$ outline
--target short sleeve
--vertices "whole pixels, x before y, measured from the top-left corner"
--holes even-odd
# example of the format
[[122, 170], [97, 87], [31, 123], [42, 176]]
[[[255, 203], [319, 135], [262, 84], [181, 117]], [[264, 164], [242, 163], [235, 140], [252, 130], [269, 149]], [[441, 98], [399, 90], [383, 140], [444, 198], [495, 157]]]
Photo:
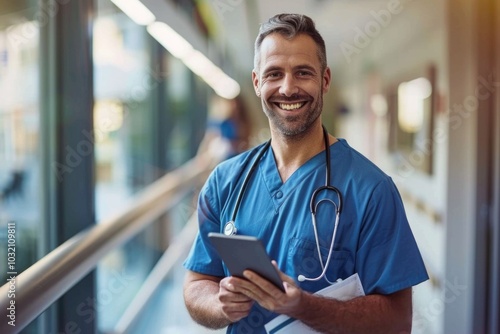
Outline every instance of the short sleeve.
[[216, 251], [211, 244], [207, 234], [210, 232], [220, 232], [220, 208], [217, 195], [217, 179], [216, 175], [217, 171], [216, 169], [209, 178], [200, 193], [198, 200], [198, 218], [199, 230], [188, 256], [183, 265], [187, 269], [196, 272], [209, 275], [221, 277], [225, 275], [222, 262]]
[[427, 273], [417, 245], [407, 220], [402, 201], [396, 187], [389, 177], [376, 186], [370, 198], [368, 206], [364, 214], [356, 256], [356, 270], [359, 274], [365, 290], [367, 294], [373, 293], [388, 294], [416, 285], [428, 279]]

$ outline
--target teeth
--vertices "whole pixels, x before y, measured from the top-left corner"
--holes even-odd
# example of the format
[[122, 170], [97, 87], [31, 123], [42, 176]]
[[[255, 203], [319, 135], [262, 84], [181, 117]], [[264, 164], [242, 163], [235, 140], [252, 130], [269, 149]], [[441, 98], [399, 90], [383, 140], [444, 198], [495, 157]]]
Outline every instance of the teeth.
[[298, 109], [303, 106], [303, 103], [299, 103], [289, 104], [280, 103], [279, 105], [281, 109], [288, 110], [293, 110]]

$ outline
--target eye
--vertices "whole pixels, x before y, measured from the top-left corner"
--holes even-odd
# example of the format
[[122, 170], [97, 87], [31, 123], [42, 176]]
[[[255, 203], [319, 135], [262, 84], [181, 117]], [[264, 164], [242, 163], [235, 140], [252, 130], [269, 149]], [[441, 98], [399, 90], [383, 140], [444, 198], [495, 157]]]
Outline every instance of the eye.
[[281, 73], [279, 72], [270, 72], [266, 74], [266, 78], [273, 79], [281, 77]]
[[300, 70], [302, 71], [298, 71], [297, 74], [297, 75], [302, 77], [307, 76], [312, 76], [313, 74], [312, 72], [305, 70]]

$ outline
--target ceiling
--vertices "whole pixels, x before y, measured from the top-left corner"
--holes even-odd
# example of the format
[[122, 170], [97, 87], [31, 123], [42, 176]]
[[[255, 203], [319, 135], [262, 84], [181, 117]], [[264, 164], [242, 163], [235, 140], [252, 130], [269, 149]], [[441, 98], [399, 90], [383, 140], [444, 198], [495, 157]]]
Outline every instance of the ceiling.
[[[311, 17], [316, 23], [317, 28], [323, 36], [326, 42], [328, 59], [331, 66], [343, 58], [342, 45], [353, 45], [359, 30], [367, 28], [370, 24], [377, 23], [375, 16], [382, 11], [398, 11], [390, 17], [390, 27], [381, 27], [381, 34], [389, 35], [384, 31], [389, 29], [404, 32], [391, 35], [391, 44], [398, 44], [398, 39], [407, 40], [414, 34], [433, 29], [443, 17], [436, 14], [440, 10], [432, 10], [444, 1], [424, 0], [270, 0], [197, 0], [196, 3], [208, 8], [212, 18], [212, 25], [215, 29], [216, 47], [208, 46], [196, 29], [191, 18], [183, 17], [171, 0], [140, 0], [154, 12], [158, 19], [171, 25], [198, 49], [221, 65], [228, 67], [230, 72], [239, 72], [247, 73], [253, 68], [253, 43], [258, 32], [259, 24], [277, 13], [302, 13]], [[36, 8], [28, 5], [32, 0], [21, 0], [16, 2], [0, 1], [0, 15], [27, 8]]]
[[[391, 64], [385, 61], [402, 51], [412, 49], [414, 41], [426, 39], [443, 25], [444, 8], [445, 0], [273, 0], [196, 0], [197, 5], [202, 11], [213, 37], [209, 43], [200, 34], [192, 17], [189, 17], [170, 0], [141, 0], [154, 14], [157, 20], [166, 23], [190, 42], [195, 49], [200, 51], [244, 87], [243, 91], [249, 91], [251, 72], [253, 68], [253, 46], [261, 23], [278, 13], [300, 13], [310, 16], [315, 22], [326, 43], [328, 62], [333, 74], [337, 79], [344, 78], [348, 80], [354, 77], [353, 72], [362, 73], [363, 67], [368, 68], [374, 63], [391, 68]], [[350, 63], [346, 52], [358, 52], [360, 56], [352, 54], [362, 61]], [[397, 61], [404, 62], [405, 60], [396, 56]], [[365, 41], [360, 35], [365, 35]]]
[[[325, 40], [330, 66], [345, 57], [341, 47], [356, 46], [355, 39], [359, 34], [359, 30], [374, 29], [373, 39], [384, 33], [384, 29], [401, 30], [405, 33], [393, 35], [391, 42], [398, 43], [397, 39], [408, 40], [415, 33], [420, 33], [424, 30], [432, 29], [439, 21], [440, 17], [432, 14], [432, 8], [436, 6], [436, 2], [425, 0], [416, 1], [408, 0], [266, 0], [207, 0], [213, 10], [218, 31], [218, 41], [237, 64], [237, 68], [251, 70], [253, 63], [253, 43], [258, 32], [259, 24], [275, 14], [282, 13], [300, 13], [310, 16], [316, 23], [317, 28]], [[390, 13], [389, 17], [381, 17], [381, 12]]]

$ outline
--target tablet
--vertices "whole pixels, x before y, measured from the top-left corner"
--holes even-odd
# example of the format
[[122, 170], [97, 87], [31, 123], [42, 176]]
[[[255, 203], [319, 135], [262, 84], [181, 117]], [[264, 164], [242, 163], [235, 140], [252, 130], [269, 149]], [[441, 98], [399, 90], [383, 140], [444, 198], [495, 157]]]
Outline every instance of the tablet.
[[223, 234], [210, 232], [208, 236], [214, 246], [227, 267], [232, 276], [243, 278], [243, 270], [251, 270], [270, 281], [284, 292], [283, 283], [276, 268], [272, 264], [270, 259], [261, 241], [255, 237], [236, 235], [227, 236]]

